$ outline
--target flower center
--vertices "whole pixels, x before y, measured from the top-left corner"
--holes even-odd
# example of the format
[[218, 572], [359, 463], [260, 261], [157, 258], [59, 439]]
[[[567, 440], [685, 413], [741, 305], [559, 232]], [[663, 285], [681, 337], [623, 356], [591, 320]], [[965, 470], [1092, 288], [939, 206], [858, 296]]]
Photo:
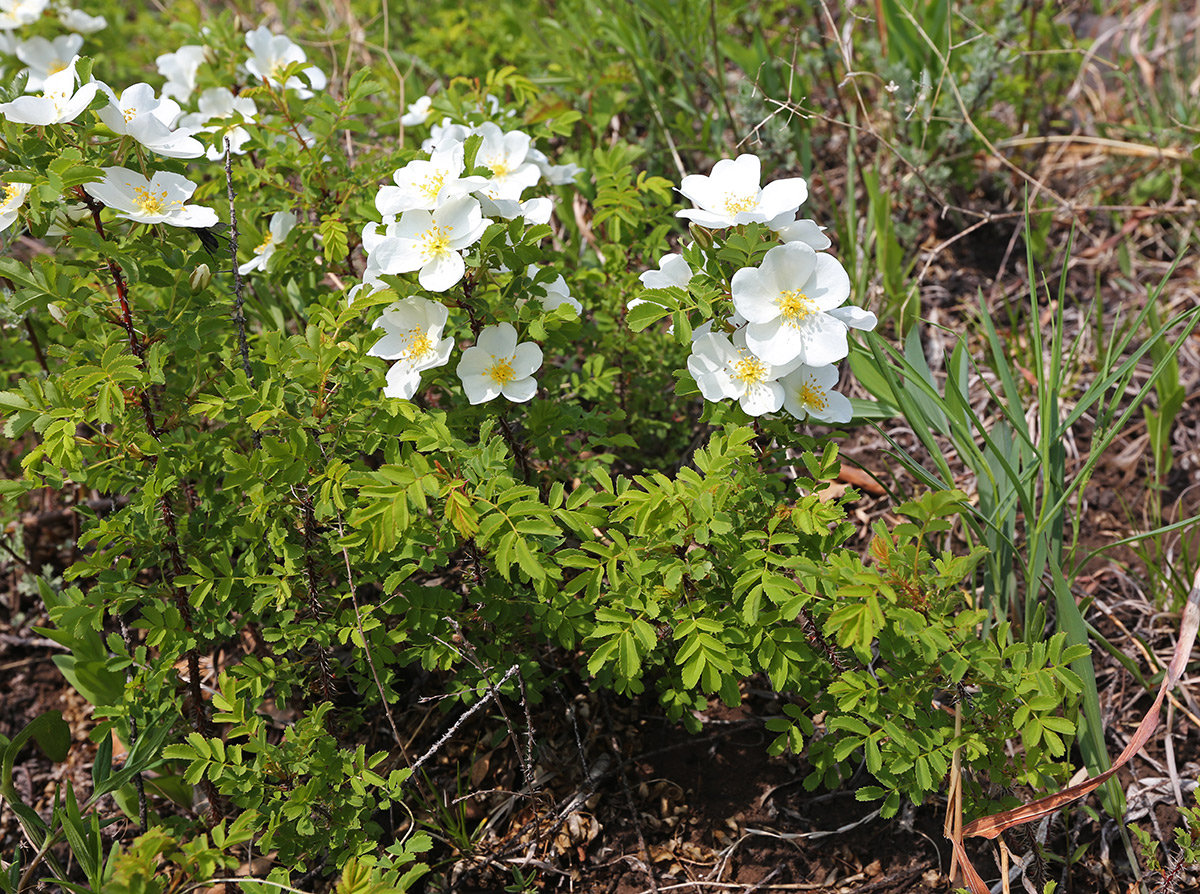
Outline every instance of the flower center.
[[817, 308], [812, 300], [799, 290], [788, 290], [781, 292], [778, 302], [781, 318], [789, 325], [796, 326], [817, 312]]
[[268, 232], [260, 245], [256, 247], [255, 254], [262, 254], [273, 244], [274, 240], [273, 234]]
[[494, 177], [498, 179], [503, 179], [511, 174], [512, 170], [506, 158], [501, 158], [494, 161], [488, 165], [489, 170], [493, 173]]
[[146, 214], [160, 214], [164, 212], [167, 194], [165, 190], [157, 194], [151, 192], [147, 187], [134, 187], [135, 196], [134, 203], [140, 211]]
[[3, 185], [3, 201], [0, 201], [0, 207], [6, 207], [18, 199], [19, 190], [17, 184], [13, 183], [8, 183]]
[[129, 123], [137, 117], [138, 111], [134, 108], [123, 109], [123, 116], [126, 123]]
[[734, 366], [732, 377], [747, 387], [764, 383], [767, 377], [765, 365], [757, 358], [743, 355]]
[[758, 206], [758, 199], [757, 195], [744, 196], [737, 196], [730, 193], [726, 194], [724, 207], [726, 212], [729, 216], [734, 216], [739, 213], [752, 210]]
[[61, 60], [57, 60], [48, 67], [48, 74], [52, 75], [64, 70], [68, 67], [69, 63]]
[[451, 227], [440, 227], [434, 224], [426, 231], [420, 237], [422, 251], [427, 261], [444, 256], [449, 253]]
[[819, 385], [814, 378], [810, 376], [800, 386], [797, 392], [798, 401], [805, 407], [819, 412], [825, 410], [828, 406], [828, 392]]
[[485, 372], [485, 376], [493, 381], [502, 387], [515, 380], [516, 378], [512, 363], [512, 358], [504, 357], [498, 358], [492, 355], [492, 366]]
[[415, 327], [408, 332], [407, 359], [414, 363], [421, 360], [434, 351], [434, 343], [424, 331]]
[[447, 175], [447, 171], [439, 171], [427, 178], [419, 188], [426, 198], [431, 201], [435, 200], [438, 194], [442, 188]]

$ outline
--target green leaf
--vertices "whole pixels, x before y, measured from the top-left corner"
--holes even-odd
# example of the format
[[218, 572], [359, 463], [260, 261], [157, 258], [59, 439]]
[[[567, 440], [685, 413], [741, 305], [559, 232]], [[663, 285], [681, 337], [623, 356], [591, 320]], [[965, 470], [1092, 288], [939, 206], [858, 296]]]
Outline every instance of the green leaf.
[[348, 255], [348, 226], [336, 215], [323, 215], [320, 221], [318, 231], [323, 241], [323, 253], [326, 261], [332, 263], [340, 262]]
[[670, 309], [651, 302], [637, 305], [626, 313], [626, 323], [632, 331], [636, 332], [644, 329], [672, 313]]

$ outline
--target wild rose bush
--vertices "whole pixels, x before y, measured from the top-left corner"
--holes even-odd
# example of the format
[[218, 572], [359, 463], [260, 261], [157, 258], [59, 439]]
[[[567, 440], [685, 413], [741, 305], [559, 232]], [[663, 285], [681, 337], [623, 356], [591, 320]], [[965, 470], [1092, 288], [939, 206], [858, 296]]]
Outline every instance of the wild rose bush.
[[[2, 482], [7, 500], [40, 487], [105, 495], [111, 512], [79, 504], [82, 552], [63, 583], [41, 581], [65, 676], [94, 706], [100, 743], [114, 731], [131, 751], [122, 772], [109, 772], [103, 743], [95, 783], [150, 829], [124, 854], [87, 869], [94, 890], [164, 890], [152, 867], [163, 854], [182, 875], [204, 880], [236, 865], [233, 846], [277, 852], [272, 881], [285, 884], [317, 863], [404, 890], [421, 874], [415, 858], [428, 841], [379, 826], [387, 805], [405, 800], [410, 772], [400, 752], [342, 748], [329, 730], [360, 724], [406, 697], [412, 668], [442, 672], [449, 695], [472, 702], [490, 691], [535, 701], [564, 672], [628, 695], [653, 690], [668, 716], [696, 730], [712, 696], [736, 706], [744, 679], [762, 673], [786, 701], [771, 749], [805, 754], [810, 786], [839, 784], [863, 761], [877, 783], [859, 791], [890, 813], [938, 788], [956, 749], [980, 774], [1038, 785], [1056, 775], [1072, 726], [1058, 711], [1079, 690], [1060, 637], [1032, 647], [983, 636], [960, 587], [981, 557], [931, 553], [928, 543], [962, 507], [962, 494], [944, 492], [898, 508], [913, 521], [877, 531], [870, 558], [849, 552], [845, 503], [824, 494], [839, 465], [833, 436], [797, 422], [851, 422], [854, 405], [834, 389], [852, 329], [874, 329], [818, 222], [797, 216], [808, 192], [801, 177], [762, 182], [759, 160], [748, 153], [681, 181], [682, 211], [670, 181], [635, 171], [636, 147], [597, 144], [572, 129], [579, 117], [508, 69], [481, 83], [453, 82], [390, 119], [371, 70], [330, 84], [324, 65], [283, 34], [215, 17], [139, 81], [116, 81], [79, 35], [46, 39], [49, 6], [38, 1], [7, 4], [0, 220], [9, 241], [24, 233], [49, 251], [4, 259], [5, 351], [15, 377], [0, 397], [8, 437], [24, 442], [23, 478]], [[152, 823], [134, 792], [135, 771], [149, 789], [211, 812], [211, 839], [180, 819]], [[200, 657], [237, 640], [247, 645], [210, 694], [200, 687]], [[297, 712], [281, 741], [260, 709], [268, 699]], [[94, 19], [57, 7], [63, 24], [100, 37]], [[1024, 736], [1025, 765], [1011, 766], [1003, 740]], [[947, 693], [972, 700], [957, 735]], [[34, 815], [34, 833], [46, 841], [56, 830]], [[688, 237], [674, 230], [671, 212], [690, 222]]]

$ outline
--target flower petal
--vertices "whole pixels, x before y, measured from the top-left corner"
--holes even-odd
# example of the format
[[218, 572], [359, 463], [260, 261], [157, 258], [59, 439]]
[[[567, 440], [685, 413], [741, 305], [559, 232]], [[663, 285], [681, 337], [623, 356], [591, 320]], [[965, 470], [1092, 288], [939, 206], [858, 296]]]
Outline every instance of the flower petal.
[[536, 393], [538, 384], [535, 378], [530, 376], [509, 382], [501, 390], [503, 395], [511, 401], [521, 403], [529, 401]]
[[456, 251], [447, 251], [438, 255], [421, 267], [418, 276], [418, 281], [423, 288], [433, 292], [443, 292], [457, 284], [462, 278], [465, 272], [465, 263], [461, 255]]

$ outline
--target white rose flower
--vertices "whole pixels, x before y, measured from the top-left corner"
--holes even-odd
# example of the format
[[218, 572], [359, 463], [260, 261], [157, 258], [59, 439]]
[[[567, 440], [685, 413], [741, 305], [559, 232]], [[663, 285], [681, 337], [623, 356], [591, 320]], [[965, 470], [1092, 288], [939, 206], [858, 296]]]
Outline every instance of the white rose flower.
[[648, 270], [639, 275], [639, 280], [646, 289], [658, 289], [670, 287], [678, 287], [686, 290], [694, 272], [680, 253], [668, 253], [660, 258], [658, 264], [658, 270]]
[[511, 220], [521, 216], [528, 227], [548, 223], [553, 210], [553, 201], [544, 197], [536, 197], [523, 201], [511, 199], [494, 199], [481, 192], [476, 194], [484, 214], [489, 217]]
[[753, 222], [766, 223], [794, 213], [807, 198], [807, 186], [804, 178], [792, 178], [775, 181], [760, 189], [761, 172], [759, 158], [751, 154], [743, 154], [737, 158], [718, 161], [709, 175], [689, 175], [682, 180], [679, 191], [697, 207], [679, 211], [676, 216], [688, 219], [703, 227], [720, 228]]
[[195, 88], [199, 66], [206, 60], [207, 48], [199, 45], [183, 45], [176, 52], [159, 55], [156, 59], [156, 66], [159, 74], [167, 79], [161, 91], [162, 97], [170, 97], [181, 103], [188, 100]]
[[196, 228], [211, 227], [219, 221], [216, 212], [210, 208], [186, 204], [197, 186], [180, 175], [169, 172], [156, 172], [150, 180], [140, 174], [122, 167], [104, 167], [104, 180], [84, 184], [84, 191], [116, 212], [118, 217], [145, 224], [163, 224]]
[[10, 102], [0, 104], [0, 112], [9, 122], [36, 125], [49, 125], [71, 122], [88, 106], [100, 85], [94, 80], [75, 89], [78, 78], [74, 58], [66, 68], [50, 75], [44, 80], [42, 96], [22, 96]]
[[179, 105], [170, 98], [156, 99], [153, 87], [145, 83], [139, 83], [126, 88], [118, 98], [111, 89], [101, 86], [110, 98], [110, 105], [96, 111], [97, 115], [114, 133], [131, 136], [145, 147], [163, 156], [175, 158], [195, 158], [204, 154], [204, 146], [190, 134], [194, 132], [186, 128], [171, 131], [171, 126], [181, 113]]
[[853, 414], [849, 399], [845, 395], [832, 390], [840, 376], [835, 365], [813, 366], [802, 364], [780, 379], [784, 392], [784, 408], [800, 421], [809, 416], [819, 421], [830, 423], [849, 422]]
[[482, 177], [463, 177], [464, 147], [460, 142], [441, 146], [433, 151], [429, 160], [414, 160], [394, 173], [395, 186], [386, 185], [380, 188], [375, 203], [382, 216], [393, 215], [416, 209], [432, 211], [445, 200], [469, 193], [486, 183]]
[[238, 266], [238, 273], [244, 275], [254, 270], [265, 270], [269, 259], [277, 249], [278, 245], [285, 241], [287, 236], [295, 225], [298, 217], [290, 211], [274, 212], [270, 220], [268, 230], [262, 243], [254, 249], [254, 258]]
[[489, 401], [502, 394], [512, 402], [526, 402], [534, 396], [538, 385], [532, 374], [542, 365], [543, 356], [540, 347], [530, 341], [518, 344], [516, 330], [508, 322], [484, 328], [475, 345], [465, 350], [456, 370], [470, 403], [477, 404]]
[[245, 122], [253, 122], [257, 114], [257, 107], [251, 98], [236, 96], [227, 87], [216, 87], [205, 90], [199, 97], [197, 112], [186, 115], [180, 120], [180, 125], [197, 133], [221, 133], [222, 139], [207, 149], [206, 158], [215, 161], [224, 158], [224, 138], [228, 138], [231, 154], [241, 154], [245, 143], [251, 139], [250, 133], [241, 125], [228, 126], [214, 123], [230, 119], [239, 114]]
[[24, 204], [26, 196], [31, 188], [31, 184], [0, 181], [0, 231], [7, 230], [18, 218], [20, 209]]
[[442, 366], [448, 362], [454, 343], [453, 338], [442, 338], [442, 331], [448, 316], [445, 305], [416, 296], [411, 296], [388, 306], [372, 328], [384, 329], [384, 336], [368, 351], [369, 355], [398, 361], [389, 368], [384, 395], [409, 400], [420, 386], [420, 372]]
[[502, 132], [498, 125], [487, 121], [475, 131], [483, 138], [475, 159], [476, 165], [488, 168], [493, 176], [481, 190], [490, 198], [515, 200], [519, 201], [524, 190], [536, 184], [541, 175], [537, 165], [526, 161], [532, 137], [520, 131]]
[[576, 179], [585, 169], [578, 165], [573, 163], [562, 165], [556, 165], [550, 162], [549, 158], [540, 150], [531, 147], [525, 159], [537, 165], [542, 176], [549, 184], [557, 186], [574, 184]]
[[749, 323], [746, 330], [746, 344], [755, 354], [771, 363], [782, 364], [795, 360], [813, 366], [821, 366], [841, 360], [848, 354], [847, 323], [830, 312], [844, 303], [850, 295], [849, 277], [838, 261], [830, 255], [816, 252], [804, 242], [790, 242], [771, 249], [757, 268], [744, 268], [735, 273], [730, 284], [735, 308]]
[[[572, 307], [577, 315], [581, 315], [583, 310], [582, 304], [570, 294], [569, 288], [563, 276], [559, 274], [552, 282], [533, 285], [533, 289], [541, 289], [545, 291], [545, 296], [536, 296], [545, 310], [552, 311], [561, 305], [566, 304]], [[526, 275], [531, 281], [535, 279], [540, 268], [532, 264], [527, 267]]]
[[436, 124], [431, 127], [430, 136], [422, 142], [421, 147], [422, 151], [431, 152], [439, 148], [444, 148], [455, 143], [463, 143], [474, 132], [469, 126], [451, 123], [450, 118], [444, 118], [440, 124]]
[[372, 255], [382, 273], [395, 274], [419, 270], [418, 281], [423, 288], [436, 292], [445, 291], [459, 282], [465, 273], [465, 263], [460, 252], [481, 239], [490, 221], [482, 217], [479, 204], [472, 196], [461, 196], [444, 203], [432, 212], [419, 209], [405, 212], [395, 226], [395, 234], [384, 238], [375, 248]]
[[0, 31], [11, 31], [35, 22], [41, 17], [50, 0], [1, 0], [0, 5]]
[[[668, 253], [659, 259], [659, 270], [648, 270], [639, 275], [639, 280], [646, 289], [660, 289], [674, 286], [686, 290], [693, 274], [691, 268], [681, 255], [677, 253]], [[645, 303], [657, 303], [640, 298], [632, 298], [626, 303], [629, 310]]]
[[78, 54], [83, 44], [83, 37], [77, 34], [70, 34], [57, 37], [52, 41], [40, 36], [21, 41], [16, 47], [15, 54], [28, 68], [28, 79], [25, 89], [27, 93], [34, 93], [42, 90], [47, 77], [68, 67]]
[[401, 117], [401, 124], [406, 127], [423, 125], [431, 114], [432, 96], [425, 95], [420, 97], [414, 103], [407, 105], [407, 113]]
[[787, 220], [788, 214], [782, 223], [778, 220], [770, 222], [769, 226], [778, 234], [784, 243], [791, 242], [803, 242], [817, 251], [824, 251], [832, 245], [831, 241], [824, 231], [814, 220], [808, 219]]
[[64, 6], [60, 6], [57, 10], [60, 22], [69, 30], [82, 34], [92, 34], [100, 31], [107, 27], [107, 22], [104, 16], [92, 16], [81, 10]]
[[709, 332], [695, 338], [692, 343], [692, 352], [687, 361], [688, 369], [706, 400], [716, 402], [727, 398], [736, 399], [747, 414], [757, 416], [776, 411], [784, 404], [784, 387], [776, 380], [791, 370], [795, 364], [775, 366], [755, 355], [744, 346], [742, 336], [744, 330], [738, 330], [732, 342], [726, 334]]
[[[265, 25], [246, 33], [246, 43], [252, 54], [245, 63], [246, 69], [258, 79], [268, 81], [273, 87], [294, 90], [300, 99], [311, 98], [314, 94], [296, 77], [289, 78], [286, 84], [280, 84], [278, 78], [283, 69], [292, 63], [306, 63], [307, 57], [306, 52], [285, 35], [274, 35]], [[314, 90], [323, 90], [327, 83], [327, 77], [318, 67], [311, 66], [302, 70]]]

